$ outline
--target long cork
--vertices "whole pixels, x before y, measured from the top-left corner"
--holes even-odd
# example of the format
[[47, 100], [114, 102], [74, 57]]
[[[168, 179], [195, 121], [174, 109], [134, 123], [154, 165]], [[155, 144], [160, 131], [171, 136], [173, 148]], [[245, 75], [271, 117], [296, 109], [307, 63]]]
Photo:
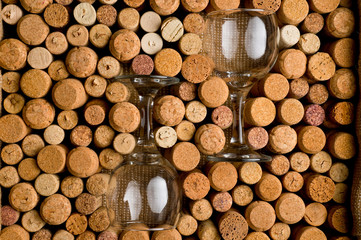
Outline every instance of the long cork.
[[276, 239], [283, 240], [289, 239], [289, 238], [291, 235], [291, 229], [289, 225], [281, 222], [276, 222], [272, 227], [268, 232], [268, 233], [271, 238], [271, 239], [276, 240]]
[[45, 0], [47, 1], [38, 0], [32, 1], [34, 0], [21, 0], [20, 2], [23, 8], [27, 11], [33, 13], [39, 13], [43, 12], [44, 9], [51, 3], [52, 3], [52, 0]]
[[96, 21], [96, 11], [94, 7], [89, 3], [85, 2], [81, 2], [83, 3], [80, 3], [74, 8], [73, 13], [75, 20], [80, 24], [85, 26], [89, 26], [93, 25]]
[[301, 190], [304, 184], [304, 180], [301, 174], [295, 171], [288, 171], [282, 178], [282, 184], [284, 188], [285, 189], [290, 192], [297, 192]]
[[274, 208], [268, 203], [264, 201], [256, 201], [247, 206], [247, 207], [245, 211], [245, 217], [250, 228], [256, 231], [266, 231], [270, 229], [274, 224], [276, 219], [276, 214]]
[[177, 240], [181, 240], [182, 238], [181, 234], [175, 229], [171, 229], [171, 230], [158, 231], [154, 233], [153, 234], [151, 240], [171, 239]]
[[286, 49], [280, 52], [275, 66], [275, 70], [283, 75], [288, 79], [292, 78], [293, 79], [302, 77], [306, 71], [307, 58], [305, 54], [300, 50], [294, 49]]
[[202, 103], [198, 101], [194, 100], [196, 101], [192, 101], [186, 104], [185, 109], [185, 115], [186, 119], [194, 123], [199, 123], [203, 121], [206, 118], [207, 114], [207, 110], [206, 106]]
[[61, 144], [63, 141], [65, 137], [65, 133], [63, 129], [60, 126], [56, 125], [50, 125], [50, 126], [46, 128], [43, 135], [45, 142], [47, 142], [49, 144]]
[[349, 37], [354, 32], [355, 26], [355, 17], [351, 9], [350, 9], [342, 7], [336, 9], [329, 14], [326, 19], [325, 31], [330, 35], [333, 37], [340, 38]]
[[122, 62], [127, 62], [134, 58], [135, 56], [139, 54], [140, 50], [140, 40], [138, 36], [132, 31], [128, 29], [122, 29], [117, 31], [112, 35], [112, 36], [109, 43], [109, 47], [110, 51], [115, 58]]
[[46, 39], [45, 44], [46, 48], [48, 49], [50, 53], [57, 55], [59, 55], [65, 53], [68, 48], [68, 42], [65, 35], [63, 33], [59, 32], [51, 32]]
[[280, 123], [288, 125], [294, 125], [298, 123], [303, 119], [304, 115], [304, 108], [302, 104], [299, 100], [291, 98], [287, 98], [282, 100], [277, 104], [277, 119]]
[[56, 3], [55, 3], [47, 6], [44, 12], [44, 19], [47, 24], [52, 27], [57, 28], [61, 28], [65, 27], [68, 23], [70, 18], [68, 10], [66, 7], [60, 4]]
[[101, 232], [106, 230], [110, 225], [110, 220], [108, 214], [107, 208], [102, 206], [103, 207], [98, 208], [89, 218], [89, 227], [95, 232]]
[[63, 110], [70, 110], [78, 108], [82, 106], [86, 103], [87, 97], [87, 95], [84, 88], [82, 83], [79, 80], [75, 79], [65, 79], [59, 81], [53, 86], [52, 93], [52, 98], [55, 105], [59, 108]]
[[281, 195], [282, 191], [282, 184], [280, 180], [275, 176], [266, 172], [264, 172], [261, 179], [260, 180], [255, 186], [255, 192], [258, 197], [265, 201], [273, 201], [275, 200]]
[[344, 102], [339, 102], [332, 104], [328, 106], [327, 110], [329, 117], [330, 120], [337, 124], [342, 125], [347, 125], [351, 124], [354, 120], [354, 104], [351, 102], [342, 101]]
[[258, 163], [254, 162], [245, 162], [247, 163], [243, 163], [239, 166], [238, 171], [239, 179], [243, 182], [249, 185], [251, 185], [255, 184], [261, 179], [262, 175], [262, 169], [260, 165]]
[[78, 240], [96, 240], [96, 236], [94, 232], [88, 230], [78, 236], [77, 239]]
[[278, 219], [279, 219], [283, 222], [289, 224], [294, 224], [300, 221], [303, 217], [305, 213], [305, 206], [304, 202], [301, 197], [293, 193], [283, 193], [277, 201], [276, 200], [275, 208]]
[[18, 221], [20, 216], [20, 212], [14, 209], [10, 206], [9, 205], [5, 205], [1, 207], [1, 224], [4, 226], [9, 226], [14, 224]]
[[283, 154], [291, 152], [295, 147], [297, 143], [297, 134], [295, 130], [291, 127], [287, 125], [278, 125], [274, 127], [269, 131], [269, 141], [267, 146], [269, 150], [275, 153], [279, 154]]
[[100, 24], [104, 24], [110, 27], [114, 25], [116, 22], [118, 12], [117, 11], [113, 6], [109, 5], [101, 5], [96, 11], [96, 16], [97, 20]]
[[153, 116], [156, 121], [161, 124], [168, 126], [174, 126], [179, 124], [182, 120], [185, 114], [185, 107], [183, 102], [178, 98], [174, 96], [170, 95], [165, 95], [156, 99], [154, 105], [153, 112]]
[[66, 176], [62, 181], [60, 187], [61, 191], [65, 196], [69, 198], [73, 198], [77, 197], [83, 192], [84, 184], [82, 180], [80, 178], [72, 176]]
[[62, 229], [57, 231], [56, 231], [53, 237], [53, 240], [75, 240], [74, 235], [73, 235], [67, 231]]
[[20, 178], [16, 168], [12, 166], [6, 166], [1, 169], [0, 170], [0, 185], [5, 188], [9, 188], [20, 182]]
[[256, 84], [251, 90], [253, 95], [256, 96], [263, 96], [273, 101], [279, 101], [285, 98], [287, 95], [289, 91], [289, 83], [285, 76], [282, 75], [277, 73], [271, 73], [269, 74], [268, 74], [258, 82]]
[[314, 154], [322, 150], [324, 147], [326, 143], [326, 137], [323, 131], [323, 130], [318, 127], [314, 126], [304, 126], [306, 127], [302, 127], [298, 130], [297, 143], [299, 148], [303, 151], [310, 154]]
[[269, 10], [269, 11], [273, 12], [277, 12], [281, 4], [281, 0], [271, 1], [250, 0], [249, 0], [246, 0], [245, 2], [245, 6], [248, 8], [252, 8]]
[[350, 215], [349, 211], [346, 207], [342, 206], [334, 206], [329, 210], [328, 214], [327, 221], [331, 228], [332, 228], [341, 233], [345, 233], [349, 232], [350, 228]]
[[348, 99], [354, 96], [356, 91], [356, 85], [355, 76], [354, 72], [350, 69], [344, 68], [337, 70], [334, 75], [327, 83], [328, 89], [330, 94], [335, 97], [339, 99]]
[[41, 216], [45, 222], [51, 225], [59, 225], [63, 223], [67, 220], [71, 213], [71, 204], [68, 198], [60, 194], [54, 194], [44, 199], [40, 207], [40, 212]]
[[45, 225], [46, 224], [42, 219], [37, 210], [32, 210], [30, 211], [25, 213], [22, 217], [21, 221], [23, 228], [29, 232], [36, 232], [42, 229]]
[[314, 226], [320, 226], [326, 221], [327, 217], [327, 211], [326, 207], [322, 204], [320, 203], [315, 202], [308, 204], [305, 209], [305, 212], [304, 219], [309, 225]]
[[110, 148], [106, 148], [101, 151], [99, 155], [99, 161], [101, 166], [106, 169], [112, 170], [116, 168], [117, 166], [123, 162], [123, 158], [121, 154], [114, 150]]
[[135, 131], [138, 127], [140, 123], [140, 113], [137, 107], [134, 105], [128, 102], [122, 102], [114, 105], [111, 109], [109, 113], [109, 122], [113, 129], [120, 132], [127, 133]]
[[252, 202], [254, 196], [253, 191], [248, 185], [236, 185], [232, 190], [232, 198], [234, 203], [240, 206], [246, 206]]
[[337, 162], [333, 164], [332, 165], [328, 173], [329, 177], [336, 183], [342, 182], [346, 181], [349, 176], [349, 170], [346, 164], [345, 164], [341, 162]]
[[150, 11], [148, 11], [143, 14], [142, 15], [140, 19], [140, 27], [146, 32], [151, 33], [155, 32], [160, 28], [161, 24], [161, 17], [156, 12]]
[[113, 147], [115, 150], [117, 152], [124, 155], [132, 153], [134, 149], [136, 146], [136, 139], [132, 134], [128, 133], [119, 133], [118, 135], [114, 137], [113, 143]]
[[310, 166], [313, 171], [320, 173], [324, 173], [328, 171], [331, 168], [332, 164], [332, 159], [329, 153], [328, 153], [324, 151], [321, 151], [315, 154], [310, 157]]
[[11, 94], [10, 94], [4, 99], [3, 103], [4, 110], [11, 114], [17, 114], [21, 112], [25, 104], [25, 99], [22, 95], [15, 93]]
[[[153, 55], [158, 53], [158, 52], [162, 50], [163, 46], [163, 41], [160, 35], [156, 33], [151, 32], [144, 35], [141, 39], [141, 47], [144, 52], [149, 55]], [[177, 74], [180, 70], [181, 66], [179, 66], [177, 72]], [[178, 60], [179, 62], [179, 58], [177, 56]], [[162, 62], [162, 59], [158, 61], [160, 61]], [[178, 64], [181, 65], [181, 62]], [[162, 63], [164, 64], [166, 63], [164, 62]], [[176, 55], [177, 54], [173, 55], [176, 56]]]
[[10, 25], [16, 25], [17, 23], [23, 15], [23, 10], [18, 6], [14, 4], [9, 4], [5, 6], [4, 6], [1, 11], [1, 14], [3, 21]]
[[302, 227], [295, 232], [296, 240], [304, 240], [312, 238], [314, 238], [322, 240], [326, 240], [327, 238], [324, 232], [318, 228], [317, 227], [309, 226], [305, 226], [307, 227]]
[[[224, 80], [218, 77], [211, 77], [204, 81], [200, 84], [200, 85], [198, 89], [198, 95], [200, 99], [204, 105], [210, 108], [215, 108], [220, 106], [226, 102], [228, 98], [229, 92], [228, 86]], [[208, 63], [209, 65], [209, 60]]]
[[308, 197], [312, 200], [318, 202], [323, 203], [327, 202], [331, 200], [334, 194], [335, 190], [335, 184], [331, 178], [318, 174], [311, 174], [306, 177], [305, 182], [305, 191]]
[[308, 60], [307, 73], [312, 79], [319, 81], [324, 81], [329, 79], [335, 74], [336, 68], [336, 64], [328, 53], [320, 52], [318, 52], [310, 57]]
[[120, 11], [119, 12], [117, 19], [118, 24], [121, 28], [128, 29], [135, 32], [136, 31], [138, 30], [140, 22], [140, 15], [138, 11], [136, 9], [132, 8], [125, 8]]
[[[149, 232], [145, 231], [132, 231], [124, 230], [119, 237], [120, 240], [128, 240], [135, 239], [144, 240], [148, 240], [150, 239], [150, 235]], [[114, 240], [118, 239], [117, 235], [114, 239]], [[109, 239], [107, 238], [103, 239], [105, 240]]]
[[320, 32], [323, 29], [324, 25], [324, 19], [322, 15], [318, 13], [314, 12], [312, 12], [308, 14], [302, 23], [300, 27], [300, 28], [303, 32], [307, 32], [316, 34]]
[[88, 126], [84, 125], [79, 125], [72, 129], [72, 130], [70, 134], [70, 140], [73, 145], [78, 146], [86, 147], [87, 146], [92, 142], [92, 131]]
[[44, 140], [39, 135], [35, 134], [31, 134], [29, 135], [28, 135], [23, 139], [21, 147], [25, 155], [26, 155], [30, 157], [35, 157], [39, 152], [45, 145]]
[[[2, 90], [3, 90], [8, 93], [15, 93], [19, 90], [20, 86], [19, 83], [21, 78], [21, 74], [17, 72], [14, 72], [10, 71], [2, 74], [3, 81], [2, 86]], [[25, 60], [26, 62], [26, 58], [25, 56]]]
[[273, 156], [272, 157], [272, 161], [266, 163], [265, 167], [273, 174], [279, 176], [281, 176], [287, 173], [290, 167], [290, 162], [286, 156], [282, 155], [275, 155]]
[[19, 163], [18, 168], [18, 173], [20, 177], [24, 180], [29, 181], [35, 180], [37, 176], [41, 173], [41, 169], [39, 168], [35, 159], [31, 158], [25, 158]]
[[74, 128], [77, 125], [78, 121], [78, 115], [75, 111], [71, 110], [65, 110], [67, 111], [62, 111], [58, 114], [57, 119], [59, 126], [65, 130], [69, 130]]
[[189, 205], [189, 209], [193, 217], [199, 221], [204, 221], [210, 218], [213, 212], [213, 209], [211, 204], [207, 199], [203, 198], [204, 199], [195, 200], [191, 201]]
[[88, 222], [86, 216], [78, 213], [74, 213], [70, 215], [66, 222], [66, 227], [67, 231], [74, 235], [78, 235], [86, 231], [87, 225], [88, 227]]
[[92, 213], [102, 205], [102, 199], [101, 197], [97, 197], [88, 193], [81, 193], [76, 199], [75, 203], [75, 207], [79, 213], [86, 215], [88, 215]]
[[18, 163], [23, 159], [24, 155], [24, 154], [20, 145], [16, 144], [8, 144], [1, 149], [1, 158], [3, 162], [9, 165], [14, 165]]
[[99, 165], [99, 161], [98, 156], [95, 152], [95, 151], [89, 148], [85, 147], [77, 147], [72, 150], [68, 153], [67, 158], [66, 164], [69, 171], [69, 172], [75, 176], [83, 178], [88, 177], [94, 174], [95, 174], [98, 169]]
[[93, 75], [89, 77], [88, 77], [85, 82], [84, 85], [85, 90], [88, 95], [94, 97], [99, 97], [103, 96], [106, 90], [107, 84], [108, 84], [106, 80], [102, 77], [98, 75]]
[[20, 39], [26, 44], [34, 46], [39, 45], [44, 42], [46, 38], [49, 33], [49, 27], [45, 22], [41, 16], [34, 14], [29, 14], [24, 16], [18, 21], [17, 28], [17, 32]]
[[307, 55], [315, 54], [319, 49], [321, 45], [321, 42], [319, 38], [316, 34], [312, 33], [304, 33], [306, 34], [302, 34], [299, 41], [298, 42], [297, 47]]
[[231, 209], [233, 202], [233, 200], [231, 194], [228, 192], [212, 192], [209, 197], [211, 204], [215, 211], [220, 212], [225, 212]]
[[191, 13], [187, 15], [186, 16], [183, 20], [183, 22], [184, 28], [186, 32], [198, 34], [198, 35], [204, 32], [205, 28], [205, 21], [203, 17], [200, 14], [196, 13]]
[[309, 168], [310, 164], [310, 159], [308, 155], [306, 153], [302, 152], [293, 152], [289, 157], [290, 165], [291, 169], [297, 172], [302, 172], [306, 171]]
[[63, 145], [48, 145], [43, 148], [40, 151], [37, 156], [37, 163], [40, 169], [42, 169], [44, 172], [54, 174], [62, 172], [64, 170], [66, 161], [66, 156], [68, 151], [66, 147]]
[[[2, 40], [0, 43], [0, 67], [1, 67], [7, 70], [17, 70], [21, 69], [26, 66], [27, 55], [29, 48], [22, 42], [16, 39], [9, 38], [9, 39]], [[7, 79], [9, 80], [8, 81], [14, 78], [12, 77]], [[16, 73], [15, 73], [11, 75], [16, 75]]]
[[356, 59], [355, 50], [356, 44], [353, 38], [343, 38], [338, 40], [337, 40], [330, 44], [328, 51], [332, 57], [335, 62], [337, 66], [347, 68], [354, 66]]
[[86, 186], [86, 188], [90, 194], [92, 194], [96, 196], [99, 196], [105, 194], [108, 187], [109, 179], [110, 179], [110, 175], [105, 173], [97, 173], [87, 179]]
[[33, 236], [33, 240], [51, 240], [52, 238], [52, 233], [49, 229], [43, 228], [39, 230], [40, 231], [35, 232]]
[[177, 225], [177, 229], [182, 236], [189, 236], [196, 232], [198, 227], [198, 223], [196, 219], [189, 214], [183, 213], [182, 213], [178, 221]]
[[184, 195], [189, 198], [193, 200], [199, 200], [205, 197], [208, 193], [210, 189], [210, 183], [207, 177], [199, 170], [194, 170], [188, 173], [184, 173], [181, 177], [181, 183]]
[[171, 153], [171, 161], [175, 167], [179, 170], [184, 171], [190, 171], [196, 168], [200, 160], [200, 153], [196, 146], [193, 144], [189, 142], [179, 142], [181, 143], [178, 143], [172, 148]]
[[186, 33], [181, 37], [179, 41], [178, 46], [181, 52], [186, 55], [192, 55], [197, 54], [201, 51], [202, 45], [202, 41], [198, 34], [192, 33]]
[[287, 1], [282, 1], [281, 5], [277, 13], [277, 15], [281, 21], [282, 22], [286, 24], [291, 24], [296, 25], [303, 21], [306, 17], [308, 15], [309, 9], [309, 5], [307, 1], [305, 0], [297, 1], [299, 0], [285, 0]]
[[240, 213], [233, 209], [231, 209], [222, 215], [219, 220], [218, 223], [220, 233], [223, 238], [223, 239], [228, 240], [234, 239], [235, 240], [241, 240], [245, 238], [248, 232], [248, 225], [246, 220]]
[[244, 120], [247, 124], [262, 127], [266, 126], [273, 122], [276, 116], [276, 108], [273, 102], [269, 99], [265, 97], [258, 97], [256, 98], [251, 98], [246, 101], [245, 106], [245, 120]]
[[333, 156], [339, 159], [346, 160], [350, 159], [355, 156], [356, 152], [355, 138], [352, 134], [345, 132], [336, 132], [328, 136], [327, 141], [327, 147], [332, 156]]
[[130, 97], [130, 92], [127, 86], [124, 84], [120, 82], [111, 82], [106, 88], [105, 95], [108, 101], [112, 103], [116, 103], [128, 101]]
[[200, 222], [199, 226], [197, 230], [197, 235], [200, 240], [211, 240], [209, 239], [220, 240], [221, 238], [221, 237], [216, 226], [215, 225], [211, 220], [205, 220], [207, 221]]
[[3, 229], [0, 234], [1, 239], [13, 239], [26, 240], [30, 240], [30, 234], [22, 227], [16, 224], [14, 224]]
[[33, 68], [38, 69], [46, 69], [50, 65], [53, 60], [53, 56], [52, 55], [46, 48], [40, 47], [36, 47], [29, 51], [27, 59], [28, 64]]
[[37, 204], [39, 200], [39, 197], [34, 188], [31, 184], [25, 182], [21, 182], [12, 187], [9, 194], [9, 202], [12, 207], [16, 210], [22, 212], [26, 212], [31, 210], [34, 209]]
[[47, 174], [45, 173], [38, 176], [35, 181], [34, 186], [37, 192], [42, 196], [49, 196], [55, 194], [58, 190], [60, 185], [60, 181], [59, 176], [58, 176], [54, 174]]
[[55, 81], [57, 81], [68, 78], [70, 74], [69, 73], [66, 68], [64, 61], [60, 60], [55, 60], [49, 65], [48, 69], [48, 73], [51, 78]]
[[35, 69], [31, 69], [23, 74], [20, 80], [20, 87], [23, 93], [27, 96], [33, 98], [40, 98], [45, 96], [49, 91], [51, 87], [52, 83], [50, 76], [44, 71], [43, 70]]
[[321, 0], [311, 0], [310, 3], [310, 8], [315, 12], [317, 12], [321, 14], [328, 13], [329, 13], [335, 10], [338, 6], [340, 2], [340, 0], [330, 0], [326, 2], [324, 2]]
[[113, 57], [109, 56], [105, 56], [98, 61], [97, 68], [99, 74], [103, 77], [109, 79], [113, 78], [119, 75], [122, 75], [124, 70], [123, 71], [123, 66], [120, 64], [118, 60]]
[[180, 0], [171, 0], [163, 1], [155, 0], [151, 0], [150, 3], [151, 8], [160, 15], [163, 16], [171, 15], [173, 13], [177, 10], [180, 4]]
[[184, 32], [184, 28], [182, 22], [177, 18], [173, 16], [167, 18], [163, 21], [160, 30], [161, 28], [161, 35], [164, 40], [168, 42], [176, 42], [182, 37]]
[[25, 124], [24, 120], [20, 117], [17, 115], [12, 114], [8, 114], [0, 118], [0, 140], [6, 143], [15, 143], [21, 141], [25, 136], [29, 134], [30, 130]]
[[155, 71], [159, 74], [172, 77], [175, 76], [181, 71], [182, 67], [182, 60], [181, 56], [176, 50], [169, 48], [164, 48], [158, 52], [154, 58]]
[[93, 141], [96, 146], [100, 148], [105, 148], [111, 145], [115, 135], [115, 133], [113, 129], [107, 125], [101, 125], [96, 129], [94, 133], [94, 137]]

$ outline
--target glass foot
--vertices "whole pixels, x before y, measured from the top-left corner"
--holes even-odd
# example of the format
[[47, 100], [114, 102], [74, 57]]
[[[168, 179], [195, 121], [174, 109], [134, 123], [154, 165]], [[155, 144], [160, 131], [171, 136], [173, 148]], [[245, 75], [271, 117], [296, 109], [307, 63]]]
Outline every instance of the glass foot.
[[240, 145], [242, 146], [233, 147], [229, 147], [227, 148], [222, 152], [215, 155], [209, 156], [206, 158], [211, 161], [228, 162], [266, 162], [271, 161], [272, 158], [269, 156], [255, 151], [251, 149], [246, 145]]

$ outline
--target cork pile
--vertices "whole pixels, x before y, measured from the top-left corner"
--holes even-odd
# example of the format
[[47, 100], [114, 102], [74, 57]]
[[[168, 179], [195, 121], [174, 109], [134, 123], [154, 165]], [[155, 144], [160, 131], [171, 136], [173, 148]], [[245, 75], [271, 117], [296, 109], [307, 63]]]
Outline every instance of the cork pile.
[[[1, 159], [0, 178], [2, 198], [0, 239], [39, 240], [89, 240], [171, 239], [205, 240], [322, 239], [343, 240], [351, 239], [351, 213], [349, 208], [350, 178], [357, 147], [353, 128], [357, 85], [354, 69], [357, 47], [355, 32], [356, 17], [352, 0], [231, 0], [180, 0], [53, 0], [3, 0], [2, 18], [4, 22], [5, 38], [0, 43], [0, 66], [2, 70], [2, 116], [0, 120]], [[179, 77], [181, 82], [158, 95], [154, 104], [153, 115], [155, 125], [154, 138], [160, 150], [179, 172], [184, 198], [184, 205], [176, 229], [151, 233], [146, 231], [119, 231], [112, 228], [103, 197], [109, 181], [109, 172], [117, 167], [135, 147], [140, 115], [132, 91], [121, 83], [108, 81], [114, 76], [129, 74], [154, 74]], [[249, 163], [206, 162], [206, 156], [220, 152], [227, 143], [233, 119], [227, 83], [213, 74], [214, 65], [202, 51], [202, 34], [205, 28], [205, 13], [215, 10], [240, 7], [265, 8], [277, 13], [280, 26], [280, 54], [272, 72], [255, 84], [245, 104], [246, 139], [252, 148], [273, 156], [270, 163]]]

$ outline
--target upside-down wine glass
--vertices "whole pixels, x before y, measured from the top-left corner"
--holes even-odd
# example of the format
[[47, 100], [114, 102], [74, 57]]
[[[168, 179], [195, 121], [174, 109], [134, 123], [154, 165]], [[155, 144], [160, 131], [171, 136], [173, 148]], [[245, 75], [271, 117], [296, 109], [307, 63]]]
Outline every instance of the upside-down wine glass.
[[177, 173], [175, 169], [160, 153], [156, 147], [153, 134], [152, 117], [153, 100], [160, 88], [179, 82], [178, 78], [170, 77], [146, 75], [117, 76], [113, 81], [119, 81], [128, 84], [132, 84], [137, 91], [139, 96], [139, 101], [138, 105], [141, 115], [141, 120], [137, 144], [133, 152], [125, 157], [125, 162], [112, 172], [107, 193], [107, 205], [110, 218], [112, 222], [112, 226], [119, 229], [136, 230], [150, 230], [154, 231], [174, 228], [180, 212], [182, 195]]
[[203, 41], [203, 49], [206, 53], [214, 62], [215, 66], [214, 73], [225, 80], [230, 90], [230, 97], [233, 107], [234, 119], [232, 129], [232, 135], [229, 144], [221, 153], [208, 157], [209, 160], [216, 161], [270, 161], [270, 157], [252, 150], [246, 142], [243, 126], [244, 114], [244, 102], [252, 86], [269, 72], [276, 61], [278, 53], [278, 27], [275, 14], [265, 10], [255, 9], [243, 9], [239, 9], [212, 11], [206, 17], [206, 29]]

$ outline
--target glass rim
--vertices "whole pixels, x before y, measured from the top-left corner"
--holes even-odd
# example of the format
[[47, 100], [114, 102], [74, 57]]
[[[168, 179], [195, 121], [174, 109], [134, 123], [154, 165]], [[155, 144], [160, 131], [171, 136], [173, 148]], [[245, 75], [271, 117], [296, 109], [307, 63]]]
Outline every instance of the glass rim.
[[129, 74], [125, 75], [120, 75], [115, 77], [110, 80], [113, 81], [114, 81], [126, 79], [134, 79], [138, 78], [139, 79], [147, 79], [152, 81], [153, 82], [160, 82], [156, 80], [169, 82], [176, 83], [180, 81], [180, 79], [176, 77], [172, 77], [159, 75], [142, 75], [132, 74]]
[[253, 8], [235, 8], [233, 9], [224, 9], [212, 11], [207, 14], [206, 17], [212, 17], [217, 16], [221, 14], [227, 14], [244, 12], [248, 12], [259, 13], [265, 15], [273, 15], [276, 13], [270, 10]]

